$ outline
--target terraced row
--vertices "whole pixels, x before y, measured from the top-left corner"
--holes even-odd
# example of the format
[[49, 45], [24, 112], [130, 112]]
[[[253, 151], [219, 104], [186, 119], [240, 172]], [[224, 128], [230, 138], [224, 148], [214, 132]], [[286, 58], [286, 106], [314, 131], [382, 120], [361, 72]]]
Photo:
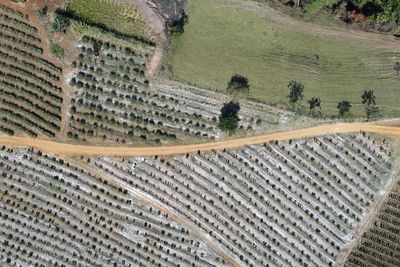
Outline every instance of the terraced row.
[[42, 44], [38, 34], [38, 30], [31, 24], [27, 16], [7, 6], [0, 5], [0, 34], [1, 38], [0, 45], [0, 108], [1, 112], [0, 125], [0, 130], [5, 133], [10, 135], [19, 134], [25, 134], [33, 137], [42, 136], [55, 137], [60, 130], [62, 97], [62, 91], [60, 84], [61, 68], [55, 65], [44, 57]]

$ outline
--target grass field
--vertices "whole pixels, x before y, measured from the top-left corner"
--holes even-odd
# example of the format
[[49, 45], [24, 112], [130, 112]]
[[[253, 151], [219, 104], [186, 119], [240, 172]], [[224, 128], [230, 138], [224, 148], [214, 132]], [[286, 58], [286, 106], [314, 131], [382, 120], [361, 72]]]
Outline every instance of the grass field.
[[322, 111], [329, 115], [337, 114], [336, 104], [344, 99], [353, 102], [353, 112], [358, 115], [364, 114], [364, 109], [361, 103], [361, 94], [365, 89], [374, 90], [378, 104], [382, 107], [386, 115], [400, 115], [400, 81], [393, 69], [395, 62], [400, 60], [400, 55], [388, 51], [350, 43], [337, 39], [318, 36], [288, 29], [270, 22], [250, 11], [236, 7], [240, 1], [222, 0], [198, 0], [189, 2], [189, 22], [182, 36], [173, 38], [171, 51], [167, 63], [173, 78], [224, 92], [228, 81], [233, 74], [239, 73], [248, 77], [251, 85], [250, 98], [273, 104], [286, 104], [288, 92], [287, 85], [290, 80], [295, 79], [305, 84], [305, 106], [308, 99], [315, 95], [322, 99]]
[[146, 30], [146, 26], [143, 18], [138, 11], [135, 6], [121, 3], [114, 0], [68, 0], [65, 6], [65, 10], [72, 12], [79, 17], [85, 22], [91, 24], [101, 25], [110, 30], [126, 35], [138, 37], [146, 40], [150, 38], [150, 34]]

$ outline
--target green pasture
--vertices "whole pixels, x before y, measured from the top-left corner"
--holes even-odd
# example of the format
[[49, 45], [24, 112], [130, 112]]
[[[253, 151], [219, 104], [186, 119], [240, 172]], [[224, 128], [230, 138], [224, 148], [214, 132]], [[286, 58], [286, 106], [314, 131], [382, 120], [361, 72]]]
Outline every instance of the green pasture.
[[337, 114], [336, 104], [344, 99], [353, 102], [353, 112], [359, 116], [365, 113], [360, 101], [363, 90], [374, 90], [378, 104], [386, 115], [400, 115], [400, 80], [393, 69], [395, 62], [400, 60], [400, 54], [355, 43], [350, 43], [333, 37], [329, 38], [288, 29], [273, 23], [251, 11], [239, 7], [242, 0], [189, 0], [189, 22], [186, 26], [184, 35], [172, 37], [172, 46], [167, 59], [167, 64], [174, 79], [225, 92], [229, 79], [233, 74], [238, 73], [248, 77], [250, 82], [250, 98], [276, 105], [289, 105], [287, 100], [288, 90], [287, 85], [290, 80], [296, 80], [305, 84], [305, 98], [302, 105], [307, 106], [306, 100], [314, 96], [322, 98], [322, 112], [330, 115]]

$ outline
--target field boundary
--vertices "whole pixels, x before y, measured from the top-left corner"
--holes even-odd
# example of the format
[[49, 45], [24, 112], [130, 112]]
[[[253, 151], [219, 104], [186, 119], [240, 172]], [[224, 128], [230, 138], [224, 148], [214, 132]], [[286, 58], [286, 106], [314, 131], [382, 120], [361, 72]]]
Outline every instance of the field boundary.
[[332, 134], [364, 132], [380, 134], [400, 138], [400, 126], [384, 126], [385, 121], [372, 123], [347, 123], [325, 124], [314, 127], [284, 132], [277, 132], [269, 134], [228, 140], [188, 145], [151, 147], [123, 147], [101, 146], [77, 145], [64, 143], [43, 139], [36, 139], [24, 137], [4, 136], [0, 136], [0, 144], [15, 147], [31, 147], [49, 153], [65, 155], [104, 156], [135, 157], [144, 156], [171, 155], [209, 151], [236, 148], [251, 145], [261, 144], [273, 141], [281, 141], [285, 140], [306, 138]]

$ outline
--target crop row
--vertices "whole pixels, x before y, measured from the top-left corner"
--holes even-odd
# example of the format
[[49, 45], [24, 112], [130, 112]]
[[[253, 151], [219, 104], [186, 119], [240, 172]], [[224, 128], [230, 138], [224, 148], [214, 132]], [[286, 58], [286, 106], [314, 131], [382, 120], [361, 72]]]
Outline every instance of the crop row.
[[[272, 142], [263, 146], [252, 146], [241, 149], [207, 153], [189, 154], [166, 159], [160, 157], [139, 159], [119, 160], [111, 158], [99, 158], [89, 161], [91, 165], [119, 181], [127, 184], [159, 201], [178, 212], [187, 222], [207, 233], [209, 237], [227, 253], [247, 266], [329, 266], [334, 263], [339, 252], [353, 234], [371, 202], [387, 180], [391, 170], [390, 147], [382, 140], [360, 134], [355, 135], [339, 136], [284, 142]], [[318, 154], [316, 147], [325, 147], [325, 154]], [[336, 164], [337, 170], [330, 171], [330, 164]], [[379, 180], [374, 180], [374, 175], [379, 173]], [[341, 158], [335, 157], [338, 153], [343, 153]], [[371, 163], [365, 168], [366, 161]]]
[[4, 57], [2, 58], [4, 59], [22, 65], [24, 69], [28, 69], [35, 72], [35, 74], [41, 74], [54, 81], [57, 82], [60, 80], [59, 76], [55, 74], [53, 74], [46, 68], [40, 67], [26, 61], [18, 59], [18, 58], [7, 53], [0, 51], [0, 56]]
[[58, 158], [44, 154], [39, 151], [27, 150], [14, 151], [3, 146], [0, 152], [0, 215], [1, 219], [0, 228], [0, 262], [21, 265], [52, 266], [211, 266], [223, 266], [224, 261], [204, 243], [193, 236], [190, 229], [174, 221], [167, 210], [146, 203], [132, 195], [131, 189], [113, 181]]
[[0, 33], [1, 37], [0, 46], [0, 103], [2, 111], [2, 126], [6, 133], [25, 133], [31, 136], [45, 135], [53, 138], [59, 132], [61, 119], [62, 90], [60, 86], [60, 77], [61, 69], [52, 63], [42, 57], [43, 51], [41, 47], [41, 41], [36, 28], [30, 24], [28, 19], [20, 16], [16, 16], [15, 12], [9, 12], [8, 8], [0, 8]]
[[35, 34], [39, 31], [33, 26], [27, 22], [13, 17], [6, 14], [4, 14], [0, 13], [0, 19], [8, 22], [29, 32]]
[[129, 142], [137, 140], [147, 140], [158, 142], [165, 140], [180, 138], [184, 135], [190, 135], [201, 138], [214, 139], [216, 135], [216, 120], [210, 121], [185, 110], [184, 106], [176, 108], [179, 103], [174, 99], [157, 99], [157, 95], [153, 94], [148, 82], [143, 76], [148, 55], [143, 53], [142, 49], [124, 48], [95, 38], [84, 37], [78, 46], [81, 52], [72, 65], [77, 69], [76, 74], [69, 83], [77, 89], [72, 100], [70, 128], [70, 136], [81, 136], [96, 137], [116, 138], [121, 142]]
[[0, 4], [0, 13], [4, 14], [8, 14], [8, 15], [16, 17], [23, 20], [27, 20], [28, 18], [29, 17], [25, 14], [14, 9], [8, 7], [4, 5]]
[[396, 186], [391, 191], [386, 202], [367, 231], [363, 235], [358, 246], [348, 255], [345, 266], [371, 266], [371, 264], [378, 266], [400, 266], [400, 182], [397, 182]]
[[59, 74], [62, 72], [62, 69], [49, 61], [43, 58], [37, 56], [26, 51], [22, 50], [17, 47], [11, 45], [0, 43], [0, 49], [3, 49], [9, 53], [12, 53], [17, 56], [20, 57], [32, 60], [34, 62], [37, 64], [41, 64], [43, 66], [47, 69]]

